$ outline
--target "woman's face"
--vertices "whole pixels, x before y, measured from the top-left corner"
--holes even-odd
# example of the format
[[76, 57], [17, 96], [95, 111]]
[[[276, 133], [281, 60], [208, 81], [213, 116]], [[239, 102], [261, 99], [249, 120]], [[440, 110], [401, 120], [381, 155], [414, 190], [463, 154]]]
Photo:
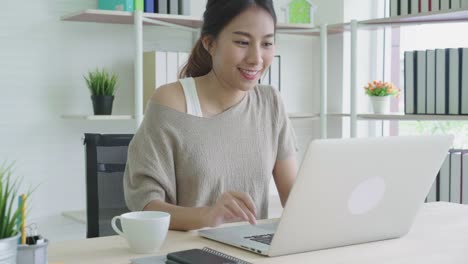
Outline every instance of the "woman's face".
[[274, 32], [275, 28], [273, 19], [269, 13], [263, 9], [258, 7], [251, 7], [233, 19], [222, 31], [218, 37], [210, 45], [206, 46], [212, 57], [213, 65], [213, 70], [218, 78], [223, 84], [235, 89], [246, 91], [253, 88], [257, 83], [262, 74], [270, 65], [273, 59], [275, 51], [274, 40]]

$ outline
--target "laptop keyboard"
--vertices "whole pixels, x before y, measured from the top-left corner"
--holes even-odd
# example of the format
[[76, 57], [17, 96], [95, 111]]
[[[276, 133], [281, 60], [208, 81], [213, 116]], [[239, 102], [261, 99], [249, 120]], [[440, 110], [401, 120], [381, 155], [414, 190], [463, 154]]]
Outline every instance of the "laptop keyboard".
[[273, 233], [269, 234], [265, 234], [252, 236], [246, 237], [244, 238], [261, 243], [268, 245], [270, 245], [273, 238]]

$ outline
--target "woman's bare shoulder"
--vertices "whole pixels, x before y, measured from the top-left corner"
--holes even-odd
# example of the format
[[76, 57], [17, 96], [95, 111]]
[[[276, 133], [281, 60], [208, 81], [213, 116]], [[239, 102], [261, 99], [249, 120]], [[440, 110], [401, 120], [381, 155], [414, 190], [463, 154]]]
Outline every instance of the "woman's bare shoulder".
[[176, 82], [167, 84], [161, 86], [155, 90], [150, 100], [156, 103], [173, 109], [177, 111], [185, 113], [186, 109], [185, 98], [182, 86], [181, 86], [180, 82]]

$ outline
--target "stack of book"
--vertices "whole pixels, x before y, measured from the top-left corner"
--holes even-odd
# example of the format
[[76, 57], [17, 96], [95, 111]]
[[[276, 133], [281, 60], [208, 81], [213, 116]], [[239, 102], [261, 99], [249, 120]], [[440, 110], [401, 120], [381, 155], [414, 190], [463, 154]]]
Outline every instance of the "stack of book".
[[272, 63], [268, 69], [259, 80], [258, 83], [261, 84], [271, 85], [271, 86], [279, 91], [281, 91], [281, 56], [279, 55], [275, 55], [273, 60]]
[[429, 202], [441, 201], [465, 204], [468, 204], [468, 150], [463, 150], [459, 149], [457, 150], [451, 150], [448, 154], [427, 196], [426, 201]]
[[127, 11], [132, 12], [138, 10], [144, 11], [146, 13], [174, 14], [177, 15], [190, 15], [190, 0], [98, 0], [98, 9], [107, 10], [112, 10]]
[[448, 49], [442, 49], [419, 51], [408, 51], [404, 53], [404, 80], [405, 114], [429, 114], [452, 115], [464, 115], [468, 114], [468, 48], [450, 48]]
[[468, 9], [468, 0], [390, 0], [390, 17], [394, 17], [410, 15], [423, 13], [443, 11], [462, 9]]
[[143, 112], [146, 108], [146, 104], [153, 94], [155, 89], [165, 84], [175, 82], [178, 80], [178, 76], [181, 70], [188, 61], [189, 53], [185, 52], [161, 51], [149, 51], [143, 53], [143, 101], [144, 99]]
[[186, 15], [190, 15], [190, 0], [144, 0], [144, 12], [149, 13], [171, 14]]

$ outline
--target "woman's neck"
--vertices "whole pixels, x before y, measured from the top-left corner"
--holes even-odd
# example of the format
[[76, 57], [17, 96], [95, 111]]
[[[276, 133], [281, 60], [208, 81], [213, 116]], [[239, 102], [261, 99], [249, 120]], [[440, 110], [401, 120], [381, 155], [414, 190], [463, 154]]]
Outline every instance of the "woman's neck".
[[201, 106], [203, 112], [210, 116], [213, 116], [217, 114], [221, 113], [240, 102], [244, 96], [245, 96], [246, 92], [229, 86], [228, 84], [219, 79], [213, 71], [210, 71], [208, 74], [197, 78], [195, 78], [197, 90]]

